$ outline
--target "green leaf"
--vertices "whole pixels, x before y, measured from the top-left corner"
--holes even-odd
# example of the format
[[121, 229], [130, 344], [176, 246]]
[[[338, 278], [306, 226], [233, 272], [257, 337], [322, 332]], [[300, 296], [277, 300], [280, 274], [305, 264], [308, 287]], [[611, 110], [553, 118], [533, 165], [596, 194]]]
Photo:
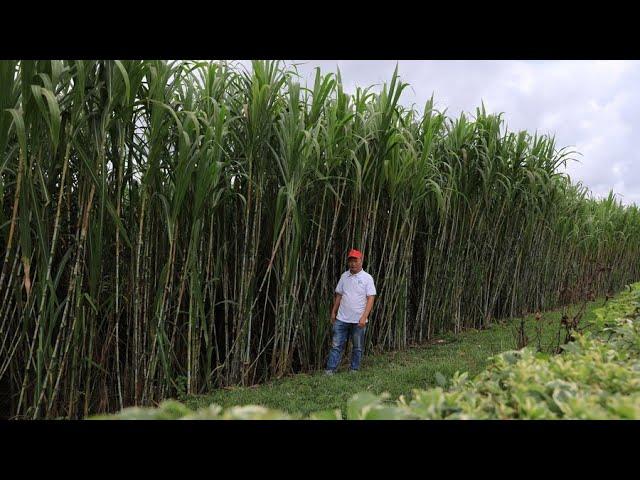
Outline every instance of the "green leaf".
[[15, 127], [22, 155], [26, 158], [27, 151], [26, 142], [26, 135], [25, 126], [23, 118], [22, 112], [15, 109], [7, 109], [13, 118], [13, 123], [11, 124]]
[[335, 410], [327, 410], [315, 412], [310, 415], [310, 420], [342, 420], [341, 410], [337, 409]]
[[127, 105], [131, 100], [131, 91], [129, 77], [127, 72], [121, 61], [115, 60], [114, 62], [121, 74], [123, 78], [125, 85], [125, 96], [122, 103]]

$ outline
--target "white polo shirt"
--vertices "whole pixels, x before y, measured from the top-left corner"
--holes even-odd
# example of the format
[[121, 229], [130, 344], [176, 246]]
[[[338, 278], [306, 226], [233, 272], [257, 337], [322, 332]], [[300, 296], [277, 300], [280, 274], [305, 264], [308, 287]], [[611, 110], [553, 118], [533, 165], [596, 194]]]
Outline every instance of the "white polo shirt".
[[343, 322], [350, 323], [358, 323], [365, 309], [367, 301], [367, 296], [377, 295], [373, 279], [370, 274], [362, 270], [356, 274], [353, 274], [348, 270], [342, 274], [335, 290], [336, 293], [342, 295], [341, 301], [337, 315], [337, 319]]

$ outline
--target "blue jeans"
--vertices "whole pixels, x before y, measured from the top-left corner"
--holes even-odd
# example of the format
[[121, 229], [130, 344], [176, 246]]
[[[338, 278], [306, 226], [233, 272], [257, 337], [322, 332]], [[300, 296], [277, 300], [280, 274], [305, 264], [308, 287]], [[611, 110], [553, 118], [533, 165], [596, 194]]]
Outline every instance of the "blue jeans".
[[347, 323], [336, 319], [333, 325], [333, 332], [332, 347], [328, 359], [326, 369], [334, 372], [340, 363], [345, 345], [349, 336], [351, 337], [352, 345], [351, 370], [358, 370], [360, 365], [364, 343], [364, 338], [366, 327], [359, 327], [357, 323]]

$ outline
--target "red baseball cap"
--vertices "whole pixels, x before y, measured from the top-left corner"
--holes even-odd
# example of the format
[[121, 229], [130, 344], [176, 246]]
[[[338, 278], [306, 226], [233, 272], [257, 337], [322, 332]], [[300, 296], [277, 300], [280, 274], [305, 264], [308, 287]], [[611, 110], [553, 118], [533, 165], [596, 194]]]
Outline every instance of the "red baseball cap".
[[362, 259], [363, 258], [363, 254], [359, 251], [355, 249], [351, 249], [346, 257], [349, 258], [353, 257]]

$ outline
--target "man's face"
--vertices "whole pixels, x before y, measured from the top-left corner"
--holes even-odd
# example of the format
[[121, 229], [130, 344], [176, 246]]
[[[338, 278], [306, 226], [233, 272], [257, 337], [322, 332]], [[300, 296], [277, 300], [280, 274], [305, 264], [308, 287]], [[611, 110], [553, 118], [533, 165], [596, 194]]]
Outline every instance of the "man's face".
[[352, 273], [356, 273], [360, 271], [362, 267], [362, 259], [360, 258], [354, 257], [350, 257], [349, 259], [348, 257], [348, 262], [349, 268]]

